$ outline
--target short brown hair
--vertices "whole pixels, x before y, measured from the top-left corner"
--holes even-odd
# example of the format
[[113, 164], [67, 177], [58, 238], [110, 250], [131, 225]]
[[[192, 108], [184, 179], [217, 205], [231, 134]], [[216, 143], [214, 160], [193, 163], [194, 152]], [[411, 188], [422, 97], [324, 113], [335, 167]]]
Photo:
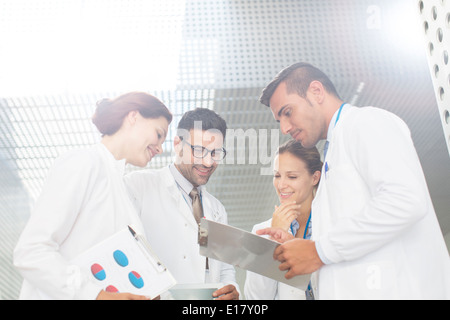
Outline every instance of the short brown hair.
[[312, 81], [320, 81], [327, 91], [340, 99], [339, 95], [336, 90], [334, 85], [325, 73], [308, 63], [300, 62], [292, 65], [282, 70], [278, 74], [263, 90], [259, 100], [263, 104], [270, 107], [270, 99], [275, 91], [282, 82], [286, 82], [287, 89], [288, 93], [296, 93], [301, 97], [306, 98], [306, 93]]
[[172, 120], [172, 114], [164, 104], [157, 98], [145, 92], [130, 92], [113, 99], [104, 99], [98, 102], [96, 110], [92, 118], [92, 122], [96, 125], [97, 129], [104, 135], [111, 135], [118, 131], [122, 125], [124, 119], [129, 112], [133, 111], [137, 111], [145, 118], [151, 118], [155, 119], [161, 117], [166, 118], [169, 124]]
[[219, 115], [214, 111], [207, 108], [196, 108], [196, 109], [188, 111], [184, 114], [178, 124], [178, 130], [177, 135], [181, 136], [183, 131], [190, 131], [191, 129], [195, 129], [195, 123], [200, 121], [201, 125], [201, 129], [204, 131], [215, 129], [221, 132], [224, 139], [226, 135], [227, 127], [226, 121]]

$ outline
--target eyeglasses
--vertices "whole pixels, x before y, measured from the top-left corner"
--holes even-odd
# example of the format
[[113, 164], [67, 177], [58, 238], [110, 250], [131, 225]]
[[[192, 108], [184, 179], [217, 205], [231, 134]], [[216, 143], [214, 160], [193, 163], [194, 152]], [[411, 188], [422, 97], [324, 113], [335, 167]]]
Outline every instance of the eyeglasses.
[[226, 155], [226, 151], [225, 148], [214, 149], [212, 150], [206, 148], [202, 146], [192, 145], [188, 142], [184, 141], [182, 137], [179, 138], [185, 143], [191, 147], [192, 151], [192, 155], [196, 158], [205, 158], [210, 152], [212, 160], [216, 161], [220, 161], [224, 159]]

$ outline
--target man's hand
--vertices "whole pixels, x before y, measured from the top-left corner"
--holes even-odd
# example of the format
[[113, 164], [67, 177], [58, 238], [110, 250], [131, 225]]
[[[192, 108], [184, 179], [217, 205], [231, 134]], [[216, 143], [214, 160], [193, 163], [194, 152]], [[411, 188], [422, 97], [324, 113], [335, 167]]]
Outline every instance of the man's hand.
[[213, 293], [213, 297], [218, 299], [215, 300], [238, 300], [239, 298], [239, 293], [237, 290], [234, 285], [227, 285], [218, 290]]
[[274, 259], [281, 262], [279, 269], [282, 271], [287, 271], [284, 278], [289, 279], [295, 276], [312, 273], [320, 268], [323, 264], [318, 255], [313, 240], [295, 239], [286, 242], [277, 247], [274, 252]]

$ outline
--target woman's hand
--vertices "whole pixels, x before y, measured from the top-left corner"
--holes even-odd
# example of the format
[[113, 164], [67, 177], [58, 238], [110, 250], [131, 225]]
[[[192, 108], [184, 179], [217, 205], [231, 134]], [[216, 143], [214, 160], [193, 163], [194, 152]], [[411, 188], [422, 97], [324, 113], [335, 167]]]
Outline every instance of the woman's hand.
[[282, 243], [295, 239], [293, 235], [292, 235], [286, 231], [279, 228], [274, 228], [270, 227], [270, 228], [261, 229], [256, 231], [256, 234], [261, 236], [268, 235], [270, 239], [280, 243]]
[[292, 222], [297, 218], [300, 213], [300, 209], [301, 205], [296, 204], [296, 202], [289, 203], [284, 203], [279, 206], [275, 206], [275, 210], [272, 217], [272, 228], [280, 228], [283, 230], [288, 230]]

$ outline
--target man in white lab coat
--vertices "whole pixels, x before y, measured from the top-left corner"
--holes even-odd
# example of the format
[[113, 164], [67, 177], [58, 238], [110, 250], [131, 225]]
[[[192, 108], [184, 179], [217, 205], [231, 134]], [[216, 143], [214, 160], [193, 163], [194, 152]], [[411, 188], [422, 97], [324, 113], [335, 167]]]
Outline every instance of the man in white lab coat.
[[226, 153], [223, 145], [227, 127], [225, 121], [213, 111], [205, 108], [198, 108], [184, 114], [178, 125], [177, 135], [174, 139], [174, 147], [176, 155], [175, 163], [158, 170], [145, 170], [133, 172], [125, 177], [125, 181], [142, 220], [147, 238], [158, 256], [171, 272], [179, 284], [220, 283], [224, 285], [213, 293], [214, 298], [227, 300], [238, 299], [239, 295], [238, 286], [235, 279], [235, 271], [232, 266], [212, 259], [207, 259], [199, 254], [198, 235], [198, 224], [194, 216], [192, 199], [189, 194], [196, 187], [199, 193], [205, 218], [227, 224], [227, 215], [224, 207], [216, 198], [207, 192], [205, 185]]
[[273, 229], [260, 230], [258, 234], [268, 234], [283, 243], [273, 254], [281, 263], [280, 270], [287, 270], [286, 278], [313, 272], [312, 283], [315, 297], [319, 299], [450, 299], [450, 258], [433, 207], [422, 169], [407, 126], [401, 119], [387, 111], [371, 107], [357, 108], [343, 102], [337, 93], [333, 84], [323, 72], [306, 63], [297, 63], [285, 69], [264, 89], [260, 101], [270, 108], [283, 134], [289, 134], [306, 147], [313, 147], [321, 139], [327, 139], [322, 177], [312, 208], [312, 240], [291, 239], [279, 230]]

